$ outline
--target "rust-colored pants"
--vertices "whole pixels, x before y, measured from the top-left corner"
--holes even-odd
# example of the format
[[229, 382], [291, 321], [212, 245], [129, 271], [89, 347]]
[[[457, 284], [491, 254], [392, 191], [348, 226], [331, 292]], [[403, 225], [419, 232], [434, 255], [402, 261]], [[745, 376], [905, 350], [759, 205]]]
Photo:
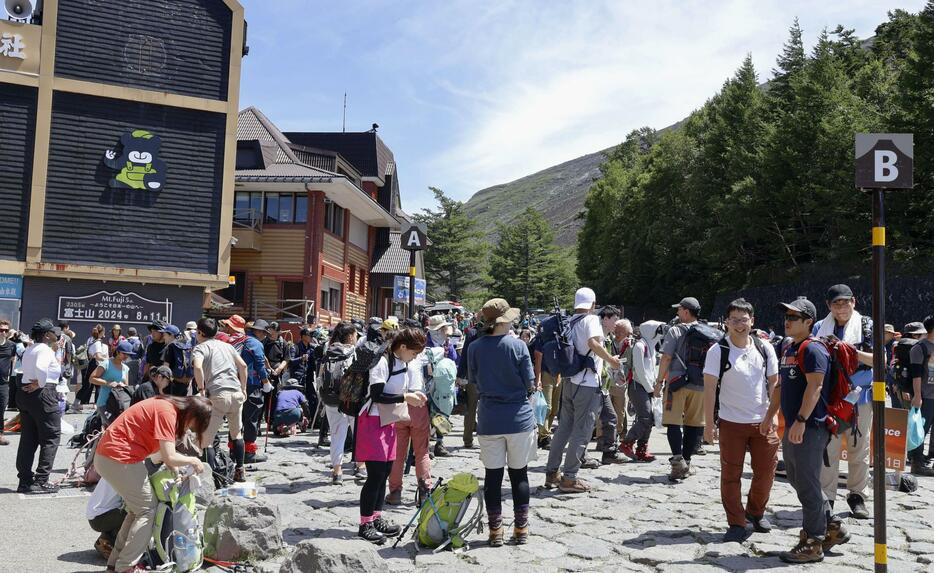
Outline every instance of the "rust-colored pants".
[[[763, 516], [772, 488], [777, 462], [777, 452], [780, 442], [777, 433], [773, 432], [767, 437], [760, 434], [759, 424], [739, 424], [720, 419], [719, 426], [721, 473], [721, 497], [729, 525], [746, 526], [746, 515], [757, 517]], [[741, 481], [747, 448], [751, 454], [752, 480], [745, 509], [742, 503], [742, 490]]]

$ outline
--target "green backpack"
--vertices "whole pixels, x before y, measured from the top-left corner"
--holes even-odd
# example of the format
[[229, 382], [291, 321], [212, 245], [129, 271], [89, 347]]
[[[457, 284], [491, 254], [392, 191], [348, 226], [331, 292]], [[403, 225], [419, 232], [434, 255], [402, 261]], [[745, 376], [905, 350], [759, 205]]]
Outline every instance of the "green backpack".
[[164, 468], [149, 476], [153, 492], [158, 501], [153, 527], [151, 559], [155, 565], [174, 563], [174, 571], [183, 573], [200, 569], [203, 561], [203, 533], [196, 514], [195, 498], [190, 480], [184, 479], [178, 482], [172, 470]]
[[[417, 541], [420, 546], [440, 550], [449, 544], [455, 549], [466, 546], [465, 539], [481, 521], [484, 497], [476, 495], [479, 490], [479, 482], [473, 474], [461, 473], [455, 475], [448, 481], [435, 489], [421, 510], [418, 518]], [[477, 508], [469, 518], [465, 519], [471, 501], [475, 496], [478, 501]]]

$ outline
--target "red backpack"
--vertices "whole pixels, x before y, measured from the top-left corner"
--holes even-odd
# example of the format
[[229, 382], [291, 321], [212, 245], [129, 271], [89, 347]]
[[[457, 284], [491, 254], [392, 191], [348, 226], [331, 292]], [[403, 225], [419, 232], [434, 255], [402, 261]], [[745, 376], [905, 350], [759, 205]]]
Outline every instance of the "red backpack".
[[829, 400], [825, 400], [822, 393], [821, 398], [825, 403], [827, 415], [824, 422], [832, 435], [840, 435], [848, 429], [853, 427], [854, 437], [858, 433], [857, 426], [857, 410], [856, 405], [846, 400], [853, 387], [850, 376], [855, 373], [859, 365], [857, 350], [854, 346], [830, 335], [829, 337], [809, 338], [802, 342], [796, 354], [796, 361], [801, 373], [805, 374], [804, 363], [805, 350], [809, 344], [814, 343], [822, 345], [829, 352], [832, 376], [831, 388]]

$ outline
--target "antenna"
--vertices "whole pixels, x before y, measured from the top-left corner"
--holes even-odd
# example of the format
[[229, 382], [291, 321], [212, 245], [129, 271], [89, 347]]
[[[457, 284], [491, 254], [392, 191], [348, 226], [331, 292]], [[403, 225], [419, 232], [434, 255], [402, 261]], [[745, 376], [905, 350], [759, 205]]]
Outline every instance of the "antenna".
[[346, 91], [344, 92], [343, 109], [342, 134], [346, 132], [346, 117], [347, 99], [347, 95]]

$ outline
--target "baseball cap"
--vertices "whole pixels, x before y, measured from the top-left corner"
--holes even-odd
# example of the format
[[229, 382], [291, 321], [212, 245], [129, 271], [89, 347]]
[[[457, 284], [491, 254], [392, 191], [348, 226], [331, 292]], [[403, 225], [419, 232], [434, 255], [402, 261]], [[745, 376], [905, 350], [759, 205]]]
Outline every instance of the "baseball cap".
[[928, 333], [921, 322], [911, 322], [906, 324], [903, 330], [903, 334], [915, 335], [919, 334], [924, 335]]
[[[486, 324], [513, 323], [521, 314], [520, 309], [511, 307], [505, 299], [499, 298], [494, 298], [486, 302], [481, 309], [481, 313]], [[591, 295], [594, 293], [591, 289], [585, 289], [590, 291]], [[585, 308], [589, 308], [588, 304]]]
[[[576, 290], [574, 308], [575, 310], [582, 309], [591, 309], [595, 303], [596, 299], [594, 291], [586, 286]], [[492, 299], [495, 300], [504, 300], [502, 299]]]
[[161, 366], [152, 368], [150, 371], [150, 377], [158, 374], [162, 376], [171, 380], [173, 378], [173, 374], [171, 368], [167, 366], [163, 365]]
[[171, 335], [176, 337], [180, 335], [179, 329], [175, 326], [171, 324], [164, 324], [160, 330], [160, 332], [167, 333]]
[[126, 340], [122, 340], [117, 344], [115, 348], [115, 352], [120, 353], [124, 353], [130, 355], [134, 355], [134, 349], [132, 344]]
[[854, 295], [850, 287], [844, 284], [838, 284], [829, 288], [827, 294], [827, 301], [831, 303], [843, 299], [852, 299]]
[[800, 297], [791, 303], [780, 303], [780, 306], [787, 310], [791, 310], [799, 313], [807, 318], [816, 319], [817, 311], [815, 305], [805, 297]]
[[699, 302], [696, 298], [692, 297], [684, 297], [679, 303], [672, 305], [672, 308], [677, 308], [681, 307], [685, 308], [694, 312], [698, 312], [701, 310], [701, 306]]
[[47, 318], [43, 318], [36, 322], [32, 328], [32, 332], [39, 332], [43, 333], [48, 332], [52, 332], [57, 335], [61, 335], [61, 329], [54, 324], [51, 319]]
[[274, 322], [270, 322], [267, 328], [267, 330], [271, 330], [276, 332], [280, 332], [280, 327], [278, 323], [279, 322], [272, 321]]

